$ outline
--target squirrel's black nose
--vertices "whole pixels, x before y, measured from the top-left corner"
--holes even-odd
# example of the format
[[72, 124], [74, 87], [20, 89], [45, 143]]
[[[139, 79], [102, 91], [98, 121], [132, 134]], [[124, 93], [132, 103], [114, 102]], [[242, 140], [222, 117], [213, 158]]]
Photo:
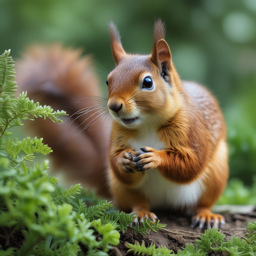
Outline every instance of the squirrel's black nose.
[[112, 103], [111, 104], [110, 103], [108, 107], [110, 107], [108, 108], [117, 113], [119, 112], [117, 111], [120, 111], [122, 107], [122, 104]]

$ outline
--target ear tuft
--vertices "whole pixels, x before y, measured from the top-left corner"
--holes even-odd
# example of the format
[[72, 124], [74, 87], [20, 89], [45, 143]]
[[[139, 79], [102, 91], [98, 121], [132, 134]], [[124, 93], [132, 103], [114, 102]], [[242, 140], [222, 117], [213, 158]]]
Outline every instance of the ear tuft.
[[[153, 47], [152, 51], [151, 58], [153, 62], [157, 66], [160, 68], [161, 68], [161, 62], [159, 58], [159, 46], [163, 45], [164, 47], [164, 42], [167, 44], [164, 40], [165, 34], [165, 26], [163, 22], [159, 19], [154, 23], [153, 41]], [[158, 43], [161, 41], [164, 41], [160, 44], [158, 47]], [[169, 50], [168, 44], [167, 46]]]
[[112, 22], [110, 22], [109, 25], [109, 31], [111, 46], [112, 53], [115, 63], [115, 64], [119, 64], [118, 63], [122, 57], [126, 54], [122, 46], [121, 42], [120, 35], [114, 23]]
[[162, 23], [161, 19], [157, 19], [159, 20], [155, 21], [154, 25], [153, 40], [154, 46], [156, 45], [158, 41], [165, 38], [165, 26], [163, 22]]
[[171, 57], [171, 53], [169, 47], [167, 43], [164, 39], [165, 35], [165, 27], [163, 22], [160, 19], [155, 22], [154, 27], [154, 32], [153, 37], [154, 35], [153, 47], [151, 55], [151, 59], [153, 63], [157, 66], [165, 80], [168, 81], [168, 77], [170, 69]]
[[111, 21], [109, 24], [109, 29], [110, 41], [113, 42], [111, 41], [116, 41], [120, 43], [121, 45], [121, 40], [120, 35], [114, 23]]

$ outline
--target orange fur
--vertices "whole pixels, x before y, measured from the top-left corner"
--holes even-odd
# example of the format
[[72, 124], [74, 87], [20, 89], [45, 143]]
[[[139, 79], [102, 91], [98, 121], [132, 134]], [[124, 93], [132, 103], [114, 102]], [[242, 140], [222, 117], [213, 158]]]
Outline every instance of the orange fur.
[[[228, 175], [226, 136], [225, 122], [217, 102], [211, 94], [203, 87], [195, 83], [181, 81], [171, 59], [171, 55], [168, 45], [164, 39], [164, 28], [162, 22], [156, 21], [154, 31], [154, 41], [152, 55], [145, 56], [126, 54], [122, 48], [119, 35], [115, 27], [111, 25], [110, 30], [112, 51], [116, 65], [115, 69], [108, 76], [109, 89], [108, 94], [109, 98], [108, 105], [117, 103], [120, 107], [118, 111], [109, 110], [114, 119], [111, 135], [109, 158], [109, 184], [117, 204], [121, 209], [138, 213], [141, 218], [150, 211], [150, 199], [142, 192], [141, 187], [149, 170], [153, 169], [166, 179], [181, 185], [188, 185], [200, 179], [205, 187], [203, 194], [198, 199], [196, 205], [184, 205], [187, 209], [195, 207], [202, 221], [212, 219], [216, 222], [223, 220], [218, 216], [211, 213], [210, 209], [222, 192], [225, 187]], [[163, 147], [156, 149], [147, 145], [142, 145], [144, 151], [136, 156], [128, 157], [127, 153], [135, 154], [131, 141], [138, 141], [146, 133], [147, 125], [157, 139], [156, 145], [163, 143]], [[143, 90], [144, 77], [148, 75], [153, 80], [154, 86], [152, 90]]]

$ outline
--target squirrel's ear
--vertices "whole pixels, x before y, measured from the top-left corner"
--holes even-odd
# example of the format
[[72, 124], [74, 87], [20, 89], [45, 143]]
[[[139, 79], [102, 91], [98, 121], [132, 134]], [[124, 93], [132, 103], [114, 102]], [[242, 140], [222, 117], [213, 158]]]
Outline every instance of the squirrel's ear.
[[115, 62], [115, 64], [119, 64], [118, 63], [123, 56], [126, 55], [126, 54], [122, 46], [120, 38], [120, 35], [116, 27], [112, 21], [109, 25], [109, 30], [111, 46], [112, 54], [113, 58]]
[[153, 48], [151, 56], [152, 61], [153, 61], [158, 68], [162, 70], [164, 68], [166, 72], [167, 71], [169, 70], [171, 59], [171, 53], [169, 47], [167, 43], [164, 39], [165, 35], [165, 29], [164, 25], [161, 20], [159, 20], [155, 22], [154, 27], [154, 41]]

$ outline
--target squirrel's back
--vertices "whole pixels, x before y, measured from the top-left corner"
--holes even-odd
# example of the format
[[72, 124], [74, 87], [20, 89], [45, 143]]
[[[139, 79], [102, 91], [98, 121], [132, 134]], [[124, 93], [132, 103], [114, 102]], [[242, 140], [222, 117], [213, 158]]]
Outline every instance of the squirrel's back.
[[226, 135], [226, 131], [225, 122], [217, 101], [213, 96], [206, 88], [206, 87], [200, 85], [194, 82], [186, 81], [182, 81], [182, 83], [185, 89], [190, 96], [198, 107], [202, 114], [205, 120], [205, 124], [206, 124], [211, 136], [210, 135], [211, 145], [213, 149], [218, 143], [220, 139], [224, 139], [225, 141]]

